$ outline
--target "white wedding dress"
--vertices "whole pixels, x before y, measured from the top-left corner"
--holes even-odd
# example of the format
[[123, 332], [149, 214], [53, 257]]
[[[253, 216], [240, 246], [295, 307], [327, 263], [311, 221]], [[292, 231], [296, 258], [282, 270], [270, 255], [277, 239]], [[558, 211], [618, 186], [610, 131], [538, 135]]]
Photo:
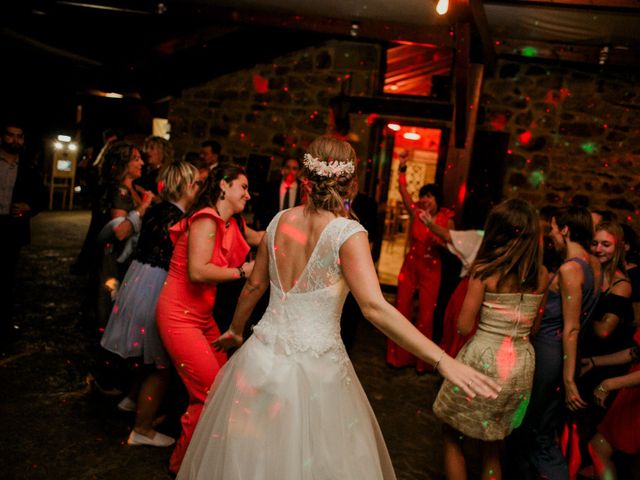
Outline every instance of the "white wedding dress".
[[281, 213], [266, 228], [269, 251], [270, 299], [266, 313], [254, 329], [253, 335], [231, 358], [217, 376], [178, 475], [178, 480], [212, 479], [225, 480], [362, 480], [395, 479], [392, 465], [378, 424], [340, 338], [340, 316], [348, 288], [343, 278], [339, 260], [340, 246], [352, 235], [365, 229], [357, 222], [343, 218], [331, 220], [321, 234], [305, 268], [293, 288], [284, 293], [279, 279], [274, 254], [274, 235]]

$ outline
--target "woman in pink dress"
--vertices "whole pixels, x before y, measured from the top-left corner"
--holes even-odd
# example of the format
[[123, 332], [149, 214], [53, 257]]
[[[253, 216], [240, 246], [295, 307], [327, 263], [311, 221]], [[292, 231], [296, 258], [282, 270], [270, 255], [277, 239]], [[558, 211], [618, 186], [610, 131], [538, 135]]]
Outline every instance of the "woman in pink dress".
[[[406, 318], [413, 319], [413, 297], [418, 292], [419, 308], [418, 317], [413, 324], [428, 338], [433, 338], [433, 322], [434, 312], [440, 287], [441, 269], [441, 251], [444, 247], [444, 242], [430, 231], [428, 227], [419, 220], [418, 215], [424, 210], [434, 217], [435, 223], [449, 229], [453, 229], [452, 212], [440, 206], [442, 200], [439, 187], [434, 184], [427, 184], [420, 188], [418, 201], [414, 202], [407, 189], [406, 170], [406, 156], [401, 156], [399, 171], [399, 188], [405, 207], [411, 215], [410, 232], [410, 246], [399, 275], [396, 307]], [[425, 372], [427, 365], [421, 360], [416, 358], [389, 339], [386, 358], [387, 363], [397, 368], [414, 365], [419, 373]]]
[[249, 197], [248, 181], [243, 169], [237, 166], [225, 166], [212, 171], [198, 199], [186, 214], [184, 219], [169, 229], [175, 246], [166, 282], [158, 300], [156, 313], [158, 329], [165, 347], [186, 387], [189, 397], [189, 405], [181, 420], [182, 431], [170, 460], [169, 470], [174, 473], [178, 471], [203, 407], [208, 391], [220, 368], [227, 361], [226, 353], [215, 351], [210, 344], [221, 335], [212, 315], [217, 284], [248, 276], [253, 268], [253, 262], [244, 262], [251, 245], [258, 245], [263, 235], [245, 226], [243, 236], [240, 223], [245, 221], [237, 214], [242, 212]]

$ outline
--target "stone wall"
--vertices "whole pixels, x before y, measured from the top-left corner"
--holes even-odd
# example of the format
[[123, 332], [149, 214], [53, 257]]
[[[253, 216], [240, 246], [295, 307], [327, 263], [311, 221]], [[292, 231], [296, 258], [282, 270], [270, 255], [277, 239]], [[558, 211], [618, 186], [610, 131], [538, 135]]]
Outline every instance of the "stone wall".
[[591, 207], [614, 210], [621, 219], [633, 222], [637, 227], [640, 204], [640, 86], [637, 75], [587, 72], [572, 68], [502, 60], [492, 78], [485, 79], [482, 102], [486, 110], [485, 122], [479, 128], [510, 133], [510, 144], [504, 190], [505, 197], [517, 196], [530, 200], [536, 205], [565, 203], [578, 194], [588, 196]]
[[[538, 207], [549, 203], [564, 204], [578, 194], [587, 196], [592, 207], [614, 210], [621, 217], [638, 225], [640, 208], [640, 86], [633, 74], [596, 73], [563, 66], [501, 60], [493, 76], [485, 80], [482, 101], [487, 115], [478, 129], [502, 131], [510, 134], [507, 172], [504, 183], [504, 197], [517, 196], [530, 200]], [[172, 127], [171, 137], [179, 156], [188, 151], [198, 151], [201, 141], [213, 139], [222, 143], [222, 154], [228, 157], [246, 157], [250, 154], [266, 155], [272, 159], [272, 172], [279, 168], [281, 156], [301, 156], [305, 147], [313, 138], [330, 130], [329, 101], [339, 94], [373, 96], [378, 90], [381, 48], [374, 44], [343, 41], [332, 41], [322, 45], [302, 50], [274, 59], [272, 63], [225, 75], [200, 86], [184, 90], [171, 104], [169, 117]], [[363, 160], [370, 155], [367, 116], [352, 116], [350, 140]]]
[[189, 151], [199, 151], [200, 143], [207, 139], [217, 140], [222, 146], [222, 154], [228, 157], [246, 157], [250, 154], [266, 155], [272, 158], [272, 171], [279, 168], [281, 156], [301, 156], [306, 145], [317, 136], [329, 132], [329, 101], [338, 94], [370, 96], [376, 91], [380, 66], [380, 48], [376, 45], [354, 42], [332, 41], [324, 45], [299, 51], [274, 59], [270, 65], [263, 64], [217, 78], [197, 87], [184, 90], [179, 98], [171, 103], [169, 118], [172, 128], [171, 137], [179, 156]]

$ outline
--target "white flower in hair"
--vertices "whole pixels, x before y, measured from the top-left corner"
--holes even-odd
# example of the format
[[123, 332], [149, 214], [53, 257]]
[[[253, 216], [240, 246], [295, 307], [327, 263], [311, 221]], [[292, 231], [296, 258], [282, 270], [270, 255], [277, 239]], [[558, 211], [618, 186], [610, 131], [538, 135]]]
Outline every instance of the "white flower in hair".
[[306, 153], [303, 158], [304, 166], [310, 171], [318, 175], [326, 177], [341, 176], [347, 174], [353, 174], [355, 170], [354, 162], [341, 162], [335, 161], [323, 162], [318, 158], [314, 157], [308, 153]]

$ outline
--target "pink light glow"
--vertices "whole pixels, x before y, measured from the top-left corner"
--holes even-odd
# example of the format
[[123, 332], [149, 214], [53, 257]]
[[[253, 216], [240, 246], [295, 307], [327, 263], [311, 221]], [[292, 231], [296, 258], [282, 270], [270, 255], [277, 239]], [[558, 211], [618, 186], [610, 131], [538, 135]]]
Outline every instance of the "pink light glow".
[[307, 236], [302, 232], [289, 224], [282, 224], [282, 233], [301, 245], [306, 244], [307, 240]]
[[513, 347], [513, 341], [511, 337], [505, 337], [505, 338], [500, 347], [496, 353], [496, 364], [498, 376], [502, 381], [506, 381], [511, 373], [517, 361], [515, 349]]

